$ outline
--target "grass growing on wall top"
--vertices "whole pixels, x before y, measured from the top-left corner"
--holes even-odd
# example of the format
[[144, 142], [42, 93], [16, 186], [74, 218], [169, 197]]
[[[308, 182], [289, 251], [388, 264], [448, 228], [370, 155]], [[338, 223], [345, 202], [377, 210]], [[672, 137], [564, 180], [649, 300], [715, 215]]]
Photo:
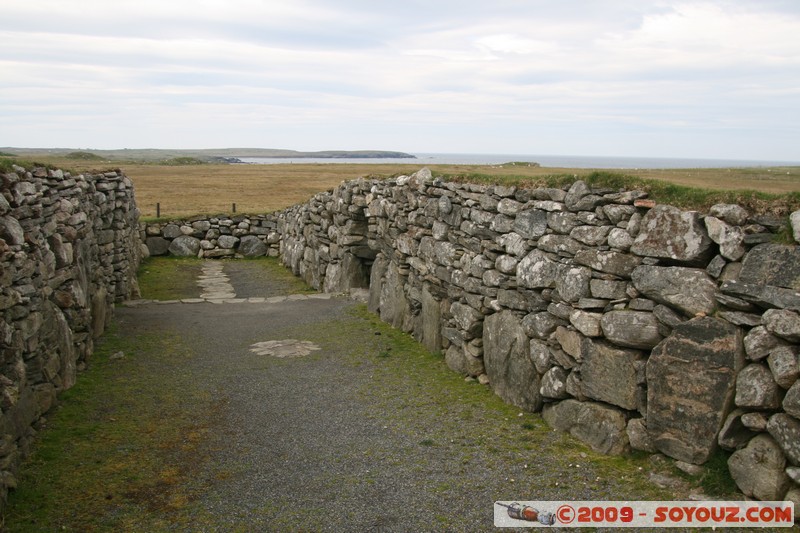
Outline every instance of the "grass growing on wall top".
[[592, 186], [615, 189], [640, 190], [647, 192], [649, 197], [662, 204], [667, 204], [686, 209], [707, 210], [713, 205], [720, 203], [732, 203], [739, 204], [752, 213], [767, 213], [782, 216], [800, 208], [800, 192], [770, 193], [746, 189], [724, 190], [682, 185], [663, 180], [649, 179], [623, 173], [607, 171], [593, 171], [585, 175], [575, 174], [552, 174], [534, 177], [519, 175], [498, 176], [491, 174], [445, 175], [441, 177], [455, 182], [512, 185], [524, 188], [536, 188], [541, 187], [562, 188], [571, 184], [580, 179]]

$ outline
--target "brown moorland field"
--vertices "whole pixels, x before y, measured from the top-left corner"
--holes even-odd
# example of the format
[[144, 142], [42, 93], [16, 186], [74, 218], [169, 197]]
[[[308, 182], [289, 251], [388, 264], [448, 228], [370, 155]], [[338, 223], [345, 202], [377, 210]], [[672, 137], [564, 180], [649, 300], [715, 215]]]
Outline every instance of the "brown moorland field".
[[[416, 172], [424, 165], [392, 164], [294, 163], [266, 165], [217, 164], [162, 165], [143, 162], [115, 161], [83, 161], [53, 157], [41, 157], [41, 163], [78, 172], [121, 168], [135, 183], [137, 202], [144, 218], [156, 217], [156, 203], [160, 204], [162, 217], [171, 218], [214, 213], [230, 213], [235, 202], [237, 213], [261, 213], [281, 209], [308, 199], [317, 193], [333, 188], [342, 181], [364, 177], [384, 178]], [[433, 175], [453, 180], [514, 184], [521, 186], [559, 186], [579, 178], [600, 186], [645, 189], [659, 202], [701, 209], [720, 202], [738, 202], [753, 210], [783, 215], [800, 208], [800, 167], [760, 167], [754, 168], [598, 170], [539, 167], [520, 164], [497, 165], [430, 165]]]

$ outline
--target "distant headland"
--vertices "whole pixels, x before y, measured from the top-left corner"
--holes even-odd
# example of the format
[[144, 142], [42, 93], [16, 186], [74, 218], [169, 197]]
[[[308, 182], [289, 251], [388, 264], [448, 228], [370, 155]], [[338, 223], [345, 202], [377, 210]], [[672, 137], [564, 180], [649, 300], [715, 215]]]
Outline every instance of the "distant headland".
[[46, 156], [68, 156], [79, 153], [84, 160], [95, 155], [97, 159], [110, 160], [128, 160], [159, 161], [172, 160], [178, 158], [192, 158], [202, 162], [216, 162], [239, 163], [241, 158], [274, 158], [297, 159], [315, 158], [332, 159], [350, 158], [365, 159], [416, 159], [414, 155], [402, 152], [381, 150], [352, 150], [300, 151], [284, 149], [254, 148], [194, 149], [120, 149], [106, 150], [78, 148], [34, 148], [0, 147], [0, 153], [25, 157]]

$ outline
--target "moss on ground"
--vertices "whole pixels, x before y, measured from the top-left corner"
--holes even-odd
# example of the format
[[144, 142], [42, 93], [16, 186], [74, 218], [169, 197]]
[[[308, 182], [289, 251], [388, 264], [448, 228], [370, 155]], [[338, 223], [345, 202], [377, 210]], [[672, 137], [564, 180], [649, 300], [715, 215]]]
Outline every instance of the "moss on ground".
[[[206, 435], [221, 406], [200, 386], [181, 372], [181, 365], [191, 356], [178, 335], [131, 336], [112, 330], [99, 342], [90, 369], [80, 375], [76, 385], [60, 397], [58, 406], [47, 415], [48, 423], [37, 439], [32, 455], [24, 462], [18, 488], [10, 494], [9, 503], [3, 518], [4, 531], [161, 531], [193, 519], [189, 511], [192, 502], [207, 488], [209, 481], [196, 476], [207, 457]], [[112, 357], [122, 351], [123, 357]]]
[[142, 298], [154, 300], [175, 300], [185, 298], [195, 298], [199, 296], [200, 292], [197, 282], [198, 277], [201, 273], [203, 261], [197, 258], [186, 258], [170, 256], [160, 256], [145, 259], [141, 264], [137, 274]]

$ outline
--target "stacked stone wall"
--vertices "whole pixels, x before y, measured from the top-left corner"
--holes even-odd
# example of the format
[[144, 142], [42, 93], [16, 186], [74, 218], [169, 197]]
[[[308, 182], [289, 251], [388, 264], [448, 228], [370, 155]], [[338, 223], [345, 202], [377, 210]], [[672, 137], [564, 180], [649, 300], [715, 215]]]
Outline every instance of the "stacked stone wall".
[[277, 230], [277, 215], [267, 213], [266, 215], [210, 216], [200, 216], [182, 220], [173, 220], [162, 222], [143, 223], [140, 228], [140, 237], [144, 246], [141, 251], [147, 256], [173, 255], [183, 257], [221, 258], [269, 256], [276, 257], [279, 253], [280, 236]]
[[[525, 189], [444, 182], [425, 169], [413, 175], [386, 180], [354, 180], [281, 212], [257, 217], [197, 219], [143, 227], [142, 236], [160, 252], [211, 257], [279, 254], [289, 268], [315, 288], [328, 292], [366, 291], [369, 308], [387, 322], [410, 333], [431, 350], [442, 352], [450, 369], [487, 384], [507, 402], [542, 415], [552, 427], [568, 432], [600, 452], [618, 454], [632, 449], [659, 452], [684, 463], [703, 464], [720, 448], [732, 452], [728, 467], [743, 493], [762, 500], [800, 500], [800, 291], [800, 246], [778, 242], [788, 220], [749, 213], [738, 205], [717, 204], [704, 214], [655, 203], [644, 192], [592, 188], [580, 180], [565, 188]], [[792, 215], [795, 239], [800, 240], [800, 212]], [[189, 247], [175, 245], [177, 239], [194, 243]]]
[[659, 452], [685, 463], [704, 464], [719, 447], [732, 452], [728, 467], [744, 494], [764, 500], [800, 499], [800, 359], [800, 247], [775, 241], [787, 220], [751, 214], [737, 205], [715, 205], [707, 215], [654, 203], [642, 192], [591, 188], [581, 180], [566, 188], [527, 189], [442, 182], [424, 169], [415, 175], [382, 181], [351, 181], [277, 215], [281, 255], [285, 264], [314, 287], [327, 292], [369, 288], [369, 308], [387, 322], [414, 335], [431, 350], [441, 350], [450, 369], [489, 384], [504, 400], [527, 410], [540, 411], [551, 426], [566, 431], [603, 453], [622, 453], [631, 449]]
[[0, 493], [4, 502], [8, 487], [15, 487], [18, 464], [27, 453], [44, 414], [54, 405], [57, 395], [74, 384], [78, 373], [89, 362], [95, 339], [103, 332], [113, 311], [114, 302], [137, 296], [136, 272], [139, 262], [138, 212], [135, 206], [133, 186], [129, 179], [117, 171], [94, 175], [72, 175], [67, 172], [42, 168], [25, 169], [15, 166], [11, 172], [0, 172], [0, 355]]

